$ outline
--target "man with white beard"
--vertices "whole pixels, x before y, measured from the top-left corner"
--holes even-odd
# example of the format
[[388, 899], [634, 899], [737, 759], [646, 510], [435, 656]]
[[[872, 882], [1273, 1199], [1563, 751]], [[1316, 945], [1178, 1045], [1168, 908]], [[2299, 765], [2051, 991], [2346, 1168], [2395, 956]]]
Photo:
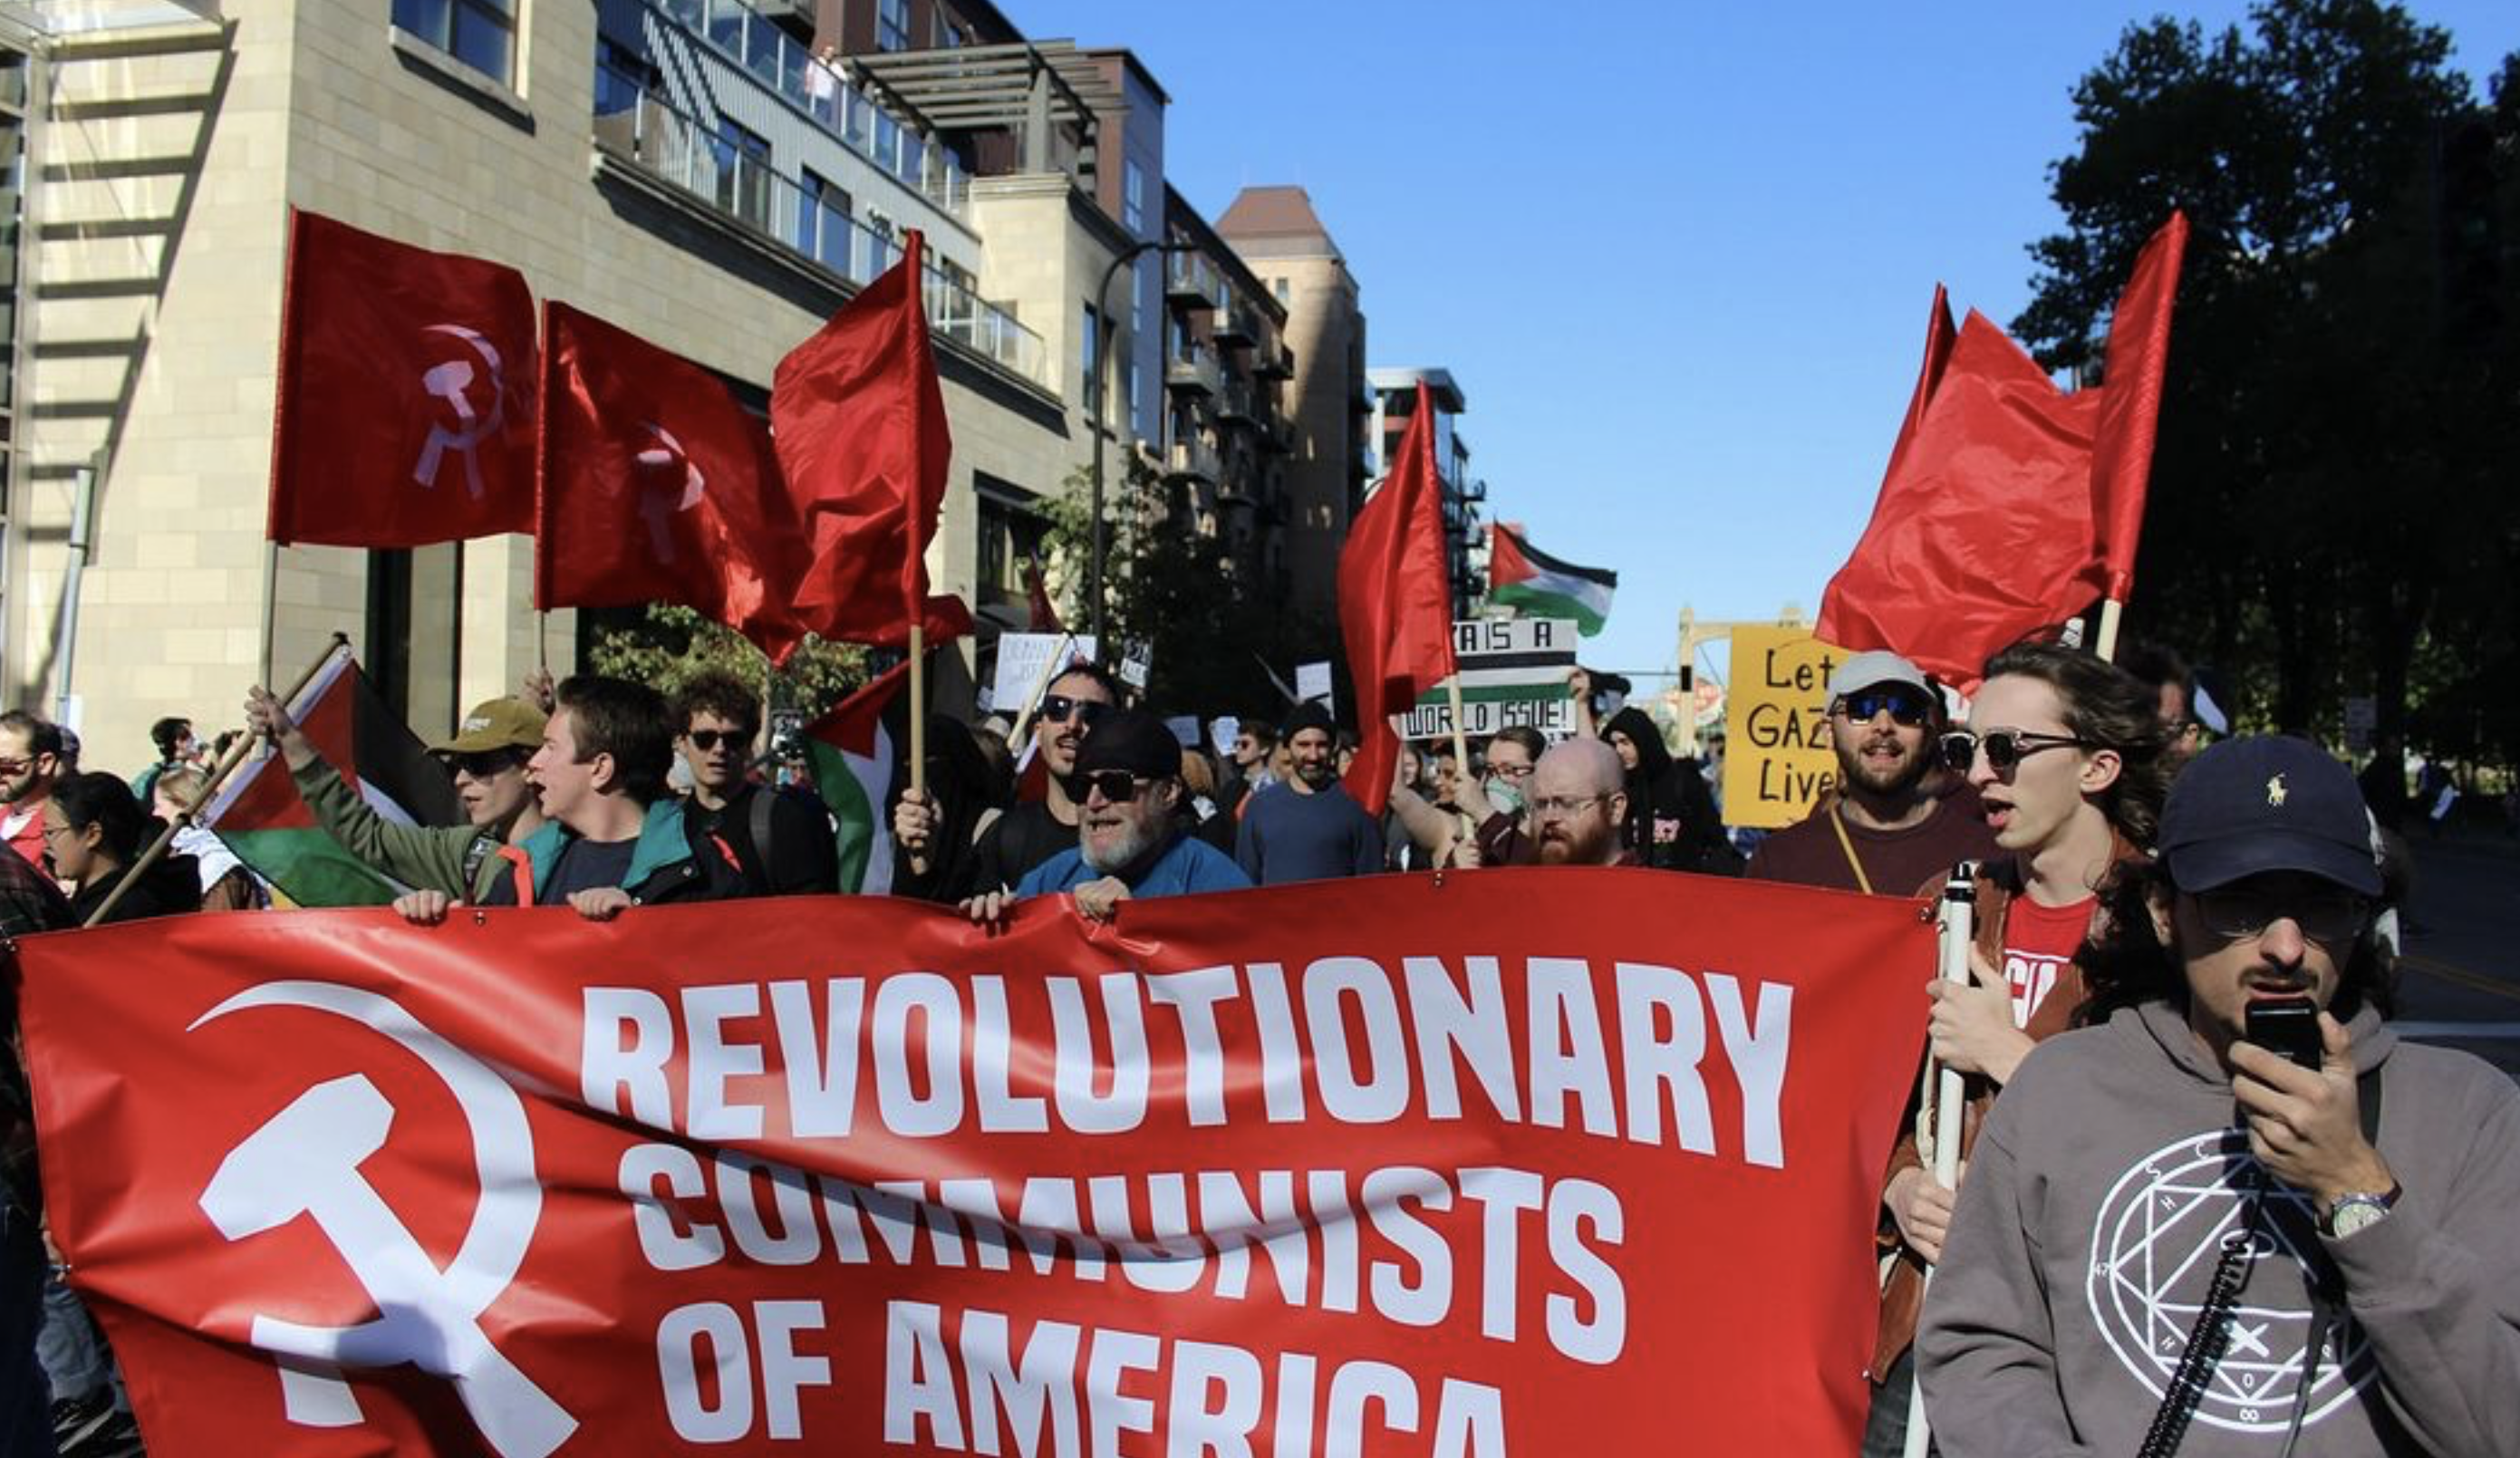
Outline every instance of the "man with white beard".
[[973, 922], [1001, 923], [1011, 902], [1029, 896], [1071, 891], [1079, 912], [1093, 920], [1111, 920], [1120, 902], [1132, 898], [1248, 888], [1252, 884], [1233, 859], [1185, 832], [1179, 812], [1184, 794], [1181, 744], [1158, 716], [1138, 708], [1107, 713], [1078, 749], [1065, 791], [1079, 809], [1078, 843], [1026, 873], [1012, 892], [987, 892], [961, 903]]

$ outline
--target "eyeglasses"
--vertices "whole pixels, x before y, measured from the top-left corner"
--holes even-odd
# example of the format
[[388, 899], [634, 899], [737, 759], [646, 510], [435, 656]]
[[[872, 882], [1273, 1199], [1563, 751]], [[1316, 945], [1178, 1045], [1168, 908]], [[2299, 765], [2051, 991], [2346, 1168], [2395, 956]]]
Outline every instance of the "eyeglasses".
[[1584, 808], [1606, 798], [1602, 794], [1580, 797], [1544, 797], [1532, 799], [1528, 804], [1536, 817], [1543, 819], [1570, 817]]
[[687, 732], [686, 737], [701, 752], [713, 752], [722, 743], [735, 750], [749, 747], [757, 731], [748, 731], [694, 730]]
[[1839, 701], [1840, 710], [1853, 722], [1868, 722], [1885, 710], [1897, 725], [1913, 727], [1925, 724], [1930, 712], [1929, 706], [1912, 691], [1874, 689], [1849, 695]]
[[42, 825], [42, 837], [47, 843], [62, 838], [76, 838], [80, 833], [79, 829], [68, 824], [65, 823], [60, 825], [48, 824]]
[[2008, 771], [2028, 755], [2050, 749], [2065, 748], [2098, 749], [2102, 746], [2077, 737], [2017, 730], [1999, 730], [1980, 735], [1967, 731], [1954, 731], [1942, 736], [1938, 744], [1943, 764], [1952, 771], [1964, 774], [1972, 767], [1976, 753], [1982, 746], [1989, 764], [1999, 772]]
[[448, 754], [444, 756], [451, 771], [476, 779], [487, 779], [520, 765], [521, 756], [514, 750], [489, 751]]
[[1498, 764], [1491, 762], [1489, 769], [1495, 775], [1508, 780], [1519, 781], [1529, 778], [1537, 769], [1534, 764]]
[[1074, 721], [1090, 728], [1111, 709], [1112, 706], [1101, 701], [1080, 699], [1055, 694], [1044, 696], [1040, 706], [1040, 716], [1043, 720], [1060, 723]]
[[1065, 783], [1069, 798], [1082, 804], [1098, 790], [1108, 803], [1125, 803], [1136, 799], [1141, 786], [1153, 783], [1151, 778], [1134, 775], [1127, 771], [1117, 769], [1075, 773], [1068, 776]]
[[2194, 896], [2201, 920], [2208, 933], [2230, 941], [2261, 935], [2277, 919], [2292, 919], [2306, 937], [2322, 942], [2341, 942], [2359, 934], [2370, 911], [2368, 899], [2344, 889], [2305, 890], [2296, 886], [2253, 886], [2244, 882]]

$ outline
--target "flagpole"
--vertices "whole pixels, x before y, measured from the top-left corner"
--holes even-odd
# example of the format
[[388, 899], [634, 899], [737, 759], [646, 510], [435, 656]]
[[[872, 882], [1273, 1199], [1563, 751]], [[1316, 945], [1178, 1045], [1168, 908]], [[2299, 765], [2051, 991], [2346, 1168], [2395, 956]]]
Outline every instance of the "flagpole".
[[[1962, 1075], [1928, 1056], [1925, 1081], [1933, 1101], [1931, 1125], [1921, 1101], [1917, 1117], [1919, 1156], [1929, 1163], [1931, 1175], [1943, 1189], [1956, 1190], [1958, 1180], [1966, 1091]], [[1970, 954], [1974, 941], [1976, 862], [1962, 861], [1955, 865], [1938, 909], [1938, 972], [1944, 981], [1965, 986], [1971, 980]], [[1930, 1428], [1920, 1384], [1911, 1383], [1904, 1458], [1925, 1458], [1930, 1444]], [[1935, 1267], [1927, 1265], [1923, 1279], [1929, 1292]]]
[[[163, 859], [178, 833], [192, 825], [201, 809], [208, 803], [224, 781], [256, 747], [255, 735], [241, 734], [193, 798], [120, 879], [96, 911], [81, 925], [91, 929], [104, 923], [127, 893], [146, 873]], [[349, 651], [348, 635], [336, 631], [326, 649], [280, 701], [285, 705], [292, 703], [336, 654]]]
[[2095, 656], [2105, 661], [2113, 661], [2123, 609], [2123, 600], [2113, 596], [2102, 600], [2095, 645]]
[[1448, 677], [1447, 684], [1451, 713], [1452, 738], [1456, 756], [1455, 808], [1461, 819], [1466, 836], [1475, 843], [1477, 823], [1469, 811], [1460, 803], [1463, 787], [1470, 782], [1471, 766], [1466, 745], [1463, 700], [1460, 672], [1457, 665], [1456, 672]]
[[910, 787], [923, 799], [926, 793], [924, 770], [926, 732], [924, 624], [915, 620], [910, 627], [910, 671], [909, 686], [910, 707]]

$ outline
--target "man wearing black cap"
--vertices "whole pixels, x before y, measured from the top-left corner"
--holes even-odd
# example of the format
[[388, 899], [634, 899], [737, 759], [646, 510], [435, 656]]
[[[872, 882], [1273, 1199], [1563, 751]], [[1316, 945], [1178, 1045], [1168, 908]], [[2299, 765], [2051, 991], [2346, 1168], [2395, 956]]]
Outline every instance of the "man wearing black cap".
[[2389, 982], [2369, 929], [2381, 890], [2361, 797], [2348, 771], [2305, 740], [2254, 737], [2207, 749], [2175, 783], [2161, 826], [2159, 861], [2133, 863], [2110, 888], [2105, 930], [2089, 960], [2090, 1002], [2079, 1029], [2046, 1041], [2022, 1064], [1979, 1137], [1917, 1343], [1919, 1376], [1941, 1450], [1952, 1455], [2040, 1453], [2379, 1455], [2520, 1453], [2520, 1093], [2496, 1070], [2463, 1053], [2400, 1042], [2383, 1021]]
[[1372, 874], [1383, 868], [1383, 837], [1376, 823], [1337, 781], [1335, 762], [1336, 733], [1328, 712], [1316, 703], [1298, 706], [1286, 720], [1284, 738], [1292, 768], [1291, 778], [1254, 794], [1244, 806], [1235, 858], [1253, 883], [1264, 886]]
[[1181, 744], [1158, 716], [1141, 709], [1124, 709], [1104, 715], [1077, 751], [1065, 790], [1080, 811], [1076, 845], [1057, 853], [1025, 874], [1011, 894], [992, 890], [962, 903], [974, 922], [999, 922], [1011, 900], [1072, 891], [1079, 912], [1096, 920], [1109, 920], [1124, 899], [1247, 888], [1252, 885], [1228, 856], [1186, 833], [1178, 815], [1184, 795]]

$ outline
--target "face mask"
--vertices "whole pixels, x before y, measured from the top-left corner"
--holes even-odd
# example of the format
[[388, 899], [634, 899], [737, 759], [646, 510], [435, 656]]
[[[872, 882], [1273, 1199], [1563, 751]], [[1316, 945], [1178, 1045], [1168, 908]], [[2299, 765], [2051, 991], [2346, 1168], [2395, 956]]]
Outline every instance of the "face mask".
[[1524, 807], [1524, 797], [1518, 787], [1492, 778], [1485, 786], [1485, 793], [1489, 802], [1500, 815], [1518, 816]]

